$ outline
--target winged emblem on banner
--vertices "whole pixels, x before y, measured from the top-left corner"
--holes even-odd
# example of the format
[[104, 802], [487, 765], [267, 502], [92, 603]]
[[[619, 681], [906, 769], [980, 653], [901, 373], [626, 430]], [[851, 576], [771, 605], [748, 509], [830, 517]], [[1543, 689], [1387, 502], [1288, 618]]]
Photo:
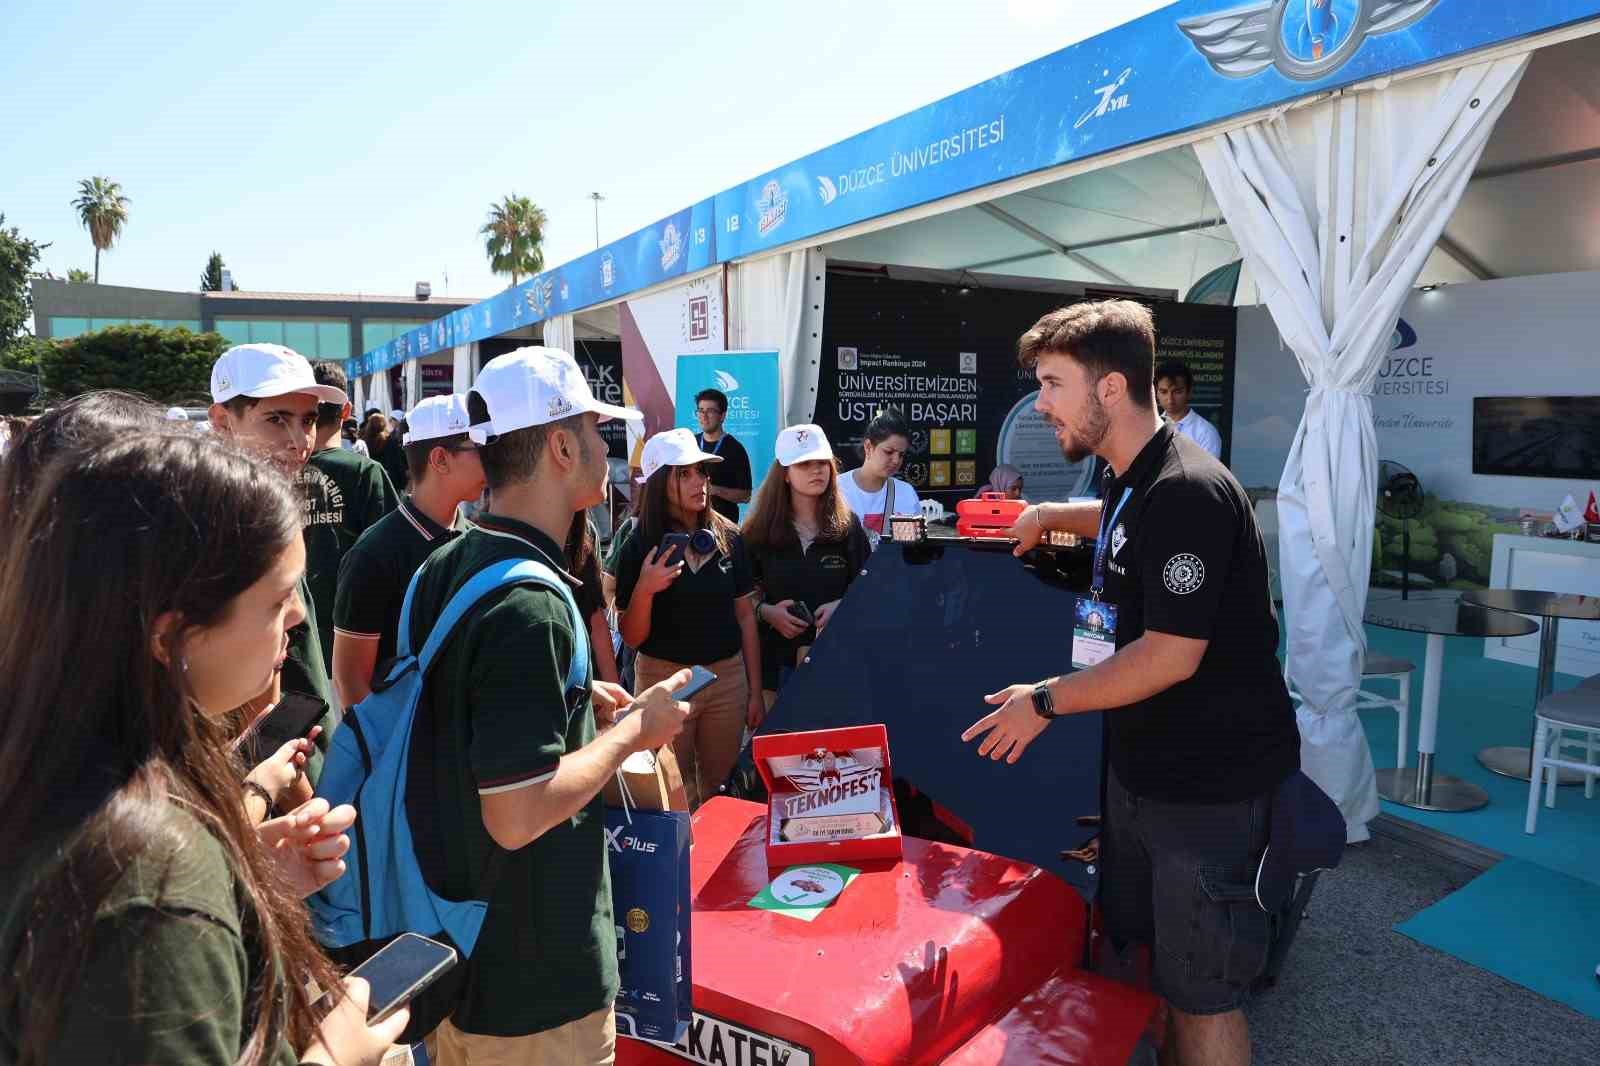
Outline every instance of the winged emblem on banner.
[[1180, 20], [1177, 24], [1219, 75], [1232, 78], [1249, 78], [1271, 67], [1290, 79], [1305, 81], [1321, 79], [1345, 64], [1369, 37], [1404, 30], [1427, 15], [1440, 0], [1259, 0], [1219, 12]]

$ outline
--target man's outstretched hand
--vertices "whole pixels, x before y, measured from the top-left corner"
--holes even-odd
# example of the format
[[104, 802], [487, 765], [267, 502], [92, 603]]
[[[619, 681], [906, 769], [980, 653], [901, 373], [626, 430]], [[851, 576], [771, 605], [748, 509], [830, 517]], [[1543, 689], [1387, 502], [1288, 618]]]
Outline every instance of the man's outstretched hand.
[[1015, 763], [1029, 744], [1042, 732], [1049, 722], [1034, 711], [1032, 704], [1032, 685], [1018, 684], [985, 697], [985, 702], [1000, 707], [969, 727], [961, 736], [963, 743], [988, 733], [978, 749], [978, 754], [996, 761], [1003, 759], [1009, 764]]

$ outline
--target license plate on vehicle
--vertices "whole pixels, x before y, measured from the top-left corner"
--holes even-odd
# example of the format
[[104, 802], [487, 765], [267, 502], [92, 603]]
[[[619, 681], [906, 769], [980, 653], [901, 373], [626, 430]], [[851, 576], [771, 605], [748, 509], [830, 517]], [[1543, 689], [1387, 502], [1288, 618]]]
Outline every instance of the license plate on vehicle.
[[716, 1017], [694, 1012], [684, 1040], [675, 1045], [655, 1044], [689, 1061], [709, 1066], [812, 1066], [813, 1059], [810, 1051], [776, 1037], [740, 1026]]

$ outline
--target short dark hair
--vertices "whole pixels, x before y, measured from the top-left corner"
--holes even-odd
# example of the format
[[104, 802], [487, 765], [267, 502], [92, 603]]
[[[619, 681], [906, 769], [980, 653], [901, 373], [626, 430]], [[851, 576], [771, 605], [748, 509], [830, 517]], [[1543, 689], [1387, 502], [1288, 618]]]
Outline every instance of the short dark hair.
[[[491, 493], [503, 486], [532, 479], [537, 469], [539, 459], [552, 431], [559, 428], [578, 435], [581, 447], [584, 412], [540, 426], [524, 428], [492, 436], [488, 443], [480, 445], [478, 451], [484, 470], [486, 484]], [[466, 394], [469, 423], [476, 426], [490, 421], [487, 405], [479, 393], [473, 390]]]
[[1185, 389], [1189, 391], [1193, 390], [1193, 374], [1185, 361], [1178, 359], [1167, 359], [1157, 365], [1154, 374], [1154, 383], [1159, 384], [1162, 380], [1173, 379], [1178, 379], [1182, 381]]
[[706, 388], [695, 395], [694, 402], [697, 407], [704, 400], [711, 400], [718, 408], [721, 414], [726, 414], [729, 404], [729, 400], [725, 392], [712, 388]]
[[[340, 364], [328, 361], [319, 361], [313, 365], [314, 380], [319, 385], [335, 387], [346, 394], [348, 404], [348, 378]], [[324, 429], [340, 424], [345, 405], [338, 405], [330, 403], [319, 403], [317, 411], [317, 425], [319, 429]]]
[[1153, 409], [1155, 326], [1150, 309], [1132, 300], [1104, 300], [1074, 304], [1046, 314], [1018, 339], [1018, 362], [1024, 369], [1031, 369], [1044, 354], [1063, 354], [1086, 368], [1095, 383], [1111, 373], [1121, 373], [1127, 382], [1128, 392], [1136, 407]]
[[469, 434], [461, 433], [402, 445], [410, 482], [412, 486], [425, 480], [429, 467], [429, 458], [433, 449], [439, 447], [452, 450], [469, 441]]
[[910, 428], [903, 412], [896, 408], [886, 408], [879, 411], [869, 422], [864, 433], [863, 443], [870, 443], [876, 446], [895, 436], [903, 436], [909, 440]]
[[222, 406], [236, 417], [242, 417], [260, 402], [258, 398], [240, 395], [223, 402]]

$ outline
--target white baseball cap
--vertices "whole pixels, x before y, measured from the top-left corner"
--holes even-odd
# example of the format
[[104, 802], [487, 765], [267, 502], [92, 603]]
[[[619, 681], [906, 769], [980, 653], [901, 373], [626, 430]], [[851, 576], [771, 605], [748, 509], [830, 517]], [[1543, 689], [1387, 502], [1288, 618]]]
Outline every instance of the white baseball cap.
[[341, 389], [317, 384], [311, 365], [304, 357], [285, 346], [266, 343], [233, 346], [223, 352], [213, 367], [211, 375], [212, 402], [223, 403], [237, 397], [268, 398], [300, 393], [316, 396], [318, 402], [343, 405], [349, 399]]
[[183, 407], [173, 406], [166, 411], [165, 420], [177, 422], [184, 422], [188, 421], [188, 417]]
[[642, 484], [663, 467], [672, 466], [676, 467], [697, 465], [703, 462], [722, 462], [721, 456], [703, 452], [692, 432], [685, 428], [677, 428], [654, 435], [644, 446], [641, 459], [642, 476], [637, 480]]
[[397, 408], [390, 411], [390, 418], [395, 421], [402, 421], [405, 417], [405, 412], [401, 409]]
[[406, 445], [468, 433], [470, 421], [465, 396], [460, 394], [425, 397], [406, 417], [407, 430], [402, 442]]
[[598, 402], [574, 358], [562, 350], [530, 345], [497, 357], [483, 367], [468, 395], [477, 394], [487, 409], [488, 421], [476, 423], [469, 429], [474, 443], [485, 444], [496, 436], [521, 429], [540, 426], [582, 413], [595, 413], [602, 422], [611, 419], [640, 422], [644, 417], [640, 411]]
[[775, 450], [777, 461], [786, 468], [802, 462], [818, 460], [834, 460], [834, 454], [823, 430], [816, 424], [801, 424], [782, 429], [777, 438]]

